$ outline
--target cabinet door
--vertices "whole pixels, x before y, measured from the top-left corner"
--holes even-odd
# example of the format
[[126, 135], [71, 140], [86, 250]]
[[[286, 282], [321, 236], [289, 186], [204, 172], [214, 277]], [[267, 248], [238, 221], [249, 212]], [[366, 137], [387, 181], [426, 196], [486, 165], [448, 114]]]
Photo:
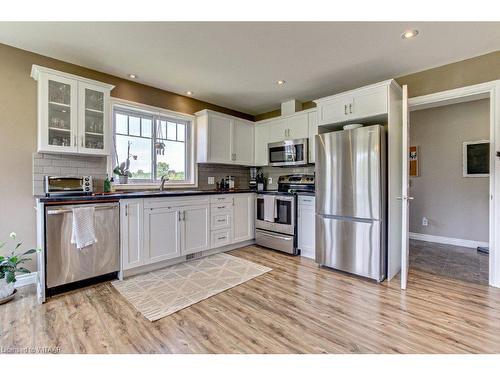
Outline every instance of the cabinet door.
[[253, 165], [254, 157], [254, 126], [249, 124], [248, 122], [242, 121], [235, 119], [233, 122], [233, 132], [232, 153], [232, 157], [233, 161], [237, 164], [244, 165]]
[[304, 200], [310, 200], [305, 204], [301, 204], [300, 200], [302, 197], [299, 198], [298, 213], [298, 247], [301, 251], [301, 255], [310, 258], [315, 259], [315, 214], [314, 197], [308, 197], [310, 198], [303, 197]]
[[233, 227], [233, 243], [239, 242], [252, 239], [256, 236], [254, 234], [255, 216], [255, 198], [254, 194], [234, 194]]
[[309, 163], [315, 163], [315, 137], [318, 133], [317, 111], [313, 111], [315, 112], [309, 112], [308, 115], [308, 134], [309, 140], [308, 144], [309, 154]]
[[120, 202], [120, 241], [122, 262], [122, 270], [125, 270], [140, 266], [145, 264], [146, 258], [143, 249], [143, 202], [141, 198], [137, 200], [128, 200]]
[[269, 133], [270, 127], [268, 123], [255, 124], [255, 161], [254, 166], [268, 166], [268, 143], [270, 142], [270, 138]]
[[149, 208], [144, 211], [144, 218], [145, 248], [148, 255], [148, 263], [153, 263], [181, 256], [181, 243], [180, 239], [181, 231], [180, 227], [181, 223], [181, 218], [179, 210], [174, 208]]
[[319, 125], [324, 125], [336, 123], [345, 121], [350, 119], [351, 115], [349, 111], [349, 103], [352, 106], [353, 101], [351, 96], [345, 95], [333, 98], [320, 103], [318, 103], [318, 121]]
[[197, 206], [182, 207], [181, 212], [183, 224], [182, 247], [181, 255], [185, 255], [198, 252], [209, 249], [210, 246], [209, 205], [201, 205]]
[[293, 139], [308, 138], [308, 113], [304, 113], [302, 114], [297, 114], [286, 119], [286, 126], [287, 130], [285, 132], [285, 139]]
[[208, 127], [209, 139], [208, 143], [209, 151], [209, 162], [220, 163], [232, 163], [232, 152], [231, 148], [232, 138], [231, 130], [232, 126], [232, 119], [222, 116], [216, 114], [210, 113], [208, 119]]
[[77, 103], [78, 81], [51, 74], [45, 73], [40, 77], [39, 94], [39, 108], [38, 151], [77, 153], [78, 150], [77, 137]]
[[102, 155], [107, 153], [107, 142], [109, 135], [107, 110], [108, 106], [108, 92], [100, 87], [80, 82], [78, 85], [79, 109], [78, 124], [78, 132], [79, 152], [81, 153]]
[[270, 143], [283, 141], [286, 138], [287, 124], [285, 119], [281, 119], [279, 120], [272, 121], [268, 123], [267, 123], [269, 127], [269, 141]]
[[357, 119], [367, 118], [387, 113], [388, 105], [388, 86], [382, 86], [373, 88], [361, 90], [355, 94], [352, 105], [352, 108], [348, 108], [351, 113], [352, 111], [351, 117]]

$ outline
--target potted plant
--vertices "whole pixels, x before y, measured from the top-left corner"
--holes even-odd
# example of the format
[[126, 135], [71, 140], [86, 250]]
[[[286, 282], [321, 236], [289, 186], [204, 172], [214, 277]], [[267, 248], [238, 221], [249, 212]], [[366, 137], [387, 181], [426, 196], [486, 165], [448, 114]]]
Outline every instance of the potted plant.
[[129, 140], [128, 144], [126, 161], [119, 163], [118, 158], [118, 154], [115, 148], [116, 158], [118, 165], [114, 168], [113, 173], [119, 176], [119, 183], [122, 184], [127, 184], [128, 182], [128, 178], [133, 176], [129, 169], [130, 167], [130, 157], [131, 157], [135, 160], [137, 160], [137, 155], [131, 155], [130, 153], [130, 149], [131, 143]]
[[[2, 256], [0, 254], [0, 301], [9, 299], [15, 292], [14, 285], [16, 281], [16, 273], [30, 273], [29, 270], [21, 266], [23, 264], [32, 259], [25, 256], [35, 253], [37, 249], [30, 249], [22, 253], [17, 253], [17, 250], [21, 247], [22, 243], [20, 241], [11, 252], [10, 255]], [[13, 231], [10, 235], [11, 239], [16, 239], [16, 235]], [[4, 247], [5, 243], [0, 243], [0, 249]]]

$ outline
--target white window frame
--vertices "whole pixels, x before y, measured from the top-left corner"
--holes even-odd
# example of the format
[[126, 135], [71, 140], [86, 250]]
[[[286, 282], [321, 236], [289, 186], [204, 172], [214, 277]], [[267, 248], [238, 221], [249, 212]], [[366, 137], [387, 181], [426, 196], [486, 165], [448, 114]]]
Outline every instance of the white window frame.
[[[196, 147], [196, 129], [195, 125], [196, 117], [192, 115], [187, 114], [147, 105], [122, 99], [111, 98], [110, 124], [112, 124], [112, 133], [110, 149], [115, 150], [115, 129], [114, 116], [115, 108], [127, 112], [137, 112], [160, 118], [168, 118], [177, 119], [186, 122], [186, 136], [185, 140], [186, 148], [186, 180], [182, 181], [168, 181], [164, 184], [170, 188], [198, 187], [198, 170], [195, 157]], [[115, 187], [120, 190], [150, 189], [155, 188], [160, 186], [160, 181], [149, 182], [145, 181], [134, 182], [130, 179], [128, 184], [124, 184], [114, 183]], [[113, 175], [114, 151], [108, 158], [108, 175], [117, 177]]]

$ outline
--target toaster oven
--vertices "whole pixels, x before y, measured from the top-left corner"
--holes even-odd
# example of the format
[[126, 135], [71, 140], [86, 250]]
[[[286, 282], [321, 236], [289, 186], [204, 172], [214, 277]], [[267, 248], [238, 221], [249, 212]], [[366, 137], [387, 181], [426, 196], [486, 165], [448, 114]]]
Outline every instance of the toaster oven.
[[93, 181], [92, 176], [45, 176], [44, 189], [46, 196], [63, 195], [72, 195], [91, 194], [93, 191]]

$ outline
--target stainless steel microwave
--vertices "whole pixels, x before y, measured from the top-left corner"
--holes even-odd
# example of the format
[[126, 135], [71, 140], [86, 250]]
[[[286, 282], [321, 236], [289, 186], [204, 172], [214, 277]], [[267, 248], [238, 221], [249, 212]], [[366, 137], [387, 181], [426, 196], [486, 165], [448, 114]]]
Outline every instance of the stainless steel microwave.
[[93, 192], [93, 181], [91, 176], [78, 176], [74, 177], [66, 176], [45, 176], [44, 187], [45, 193], [47, 196], [56, 195], [68, 195], [89, 194]]
[[308, 161], [308, 141], [307, 137], [302, 139], [288, 140], [268, 144], [268, 154], [269, 166], [278, 166], [280, 167], [287, 166], [307, 165]]

